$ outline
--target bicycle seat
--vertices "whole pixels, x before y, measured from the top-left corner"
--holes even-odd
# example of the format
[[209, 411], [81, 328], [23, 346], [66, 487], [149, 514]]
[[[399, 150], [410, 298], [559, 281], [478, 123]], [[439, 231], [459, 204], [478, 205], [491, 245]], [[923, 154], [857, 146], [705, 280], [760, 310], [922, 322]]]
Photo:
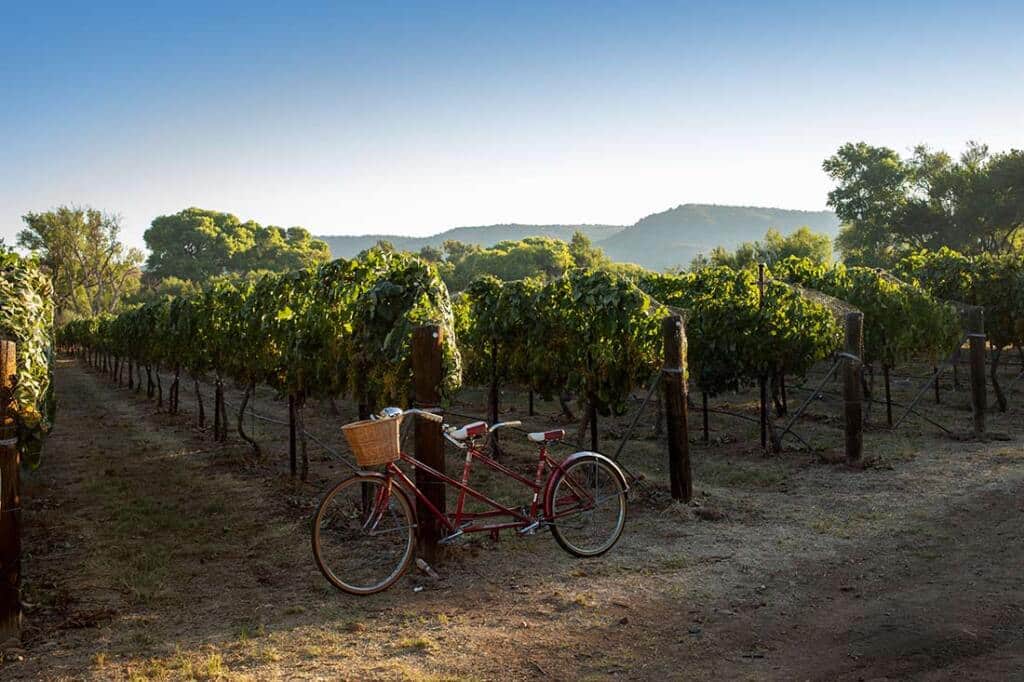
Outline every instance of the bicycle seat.
[[461, 441], [487, 434], [489, 430], [487, 423], [483, 421], [477, 421], [466, 425], [456, 430], [452, 430], [449, 434], [453, 439]]
[[530, 432], [527, 436], [530, 441], [537, 442], [556, 442], [561, 440], [565, 435], [565, 429], [557, 429], [543, 432]]

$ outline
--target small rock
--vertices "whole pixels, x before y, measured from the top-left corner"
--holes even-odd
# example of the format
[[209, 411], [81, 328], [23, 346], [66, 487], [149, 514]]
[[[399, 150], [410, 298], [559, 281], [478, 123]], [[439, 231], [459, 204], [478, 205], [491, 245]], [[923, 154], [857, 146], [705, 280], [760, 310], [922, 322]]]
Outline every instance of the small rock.
[[689, 634], [695, 635], [703, 633], [702, 632], [702, 628], [699, 626], [692, 626], [688, 629]]
[[629, 622], [629, 618], [625, 616], [621, 617], [618, 622], [621, 625], [627, 625]]

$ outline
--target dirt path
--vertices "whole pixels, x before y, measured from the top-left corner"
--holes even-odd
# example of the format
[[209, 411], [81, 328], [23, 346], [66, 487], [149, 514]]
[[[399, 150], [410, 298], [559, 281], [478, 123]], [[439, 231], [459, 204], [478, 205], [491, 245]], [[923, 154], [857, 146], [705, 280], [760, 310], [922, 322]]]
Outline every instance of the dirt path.
[[25, 508], [26, 651], [0, 669], [1, 679], [602, 679], [613, 676], [623, 679], [1008, 679], [1024, 677], [1024, 530], [1024, 457], [1017, 443], [961, 444], [938, 439], [918, 443], [926, 453], [897, 460], [892, 468], [856, 473], [799, 460], [728, 461], [728, 486], [711, 458], [697, 468], [703, 503], [724, 512], [724, 520], [700, 521], [689, 510], [661, 503], [637, 505], [620, 548], [597, 562], [571, 561], [547, 538], [492, 542], [477, 538], [451, 550], [441, 582], [412, 576], [384, 595], [360, 600], [334, 592], [316, 572], [309, 553], [307, 519], [324, 479], [296, 488], [275, 465], [249, 463], [241, 444], [215, 445], [184, 416], [160, 414], [153, 405], [72, 364], [61, 362], [57, 380], [62, 413], [39, 470], [26, 475]]

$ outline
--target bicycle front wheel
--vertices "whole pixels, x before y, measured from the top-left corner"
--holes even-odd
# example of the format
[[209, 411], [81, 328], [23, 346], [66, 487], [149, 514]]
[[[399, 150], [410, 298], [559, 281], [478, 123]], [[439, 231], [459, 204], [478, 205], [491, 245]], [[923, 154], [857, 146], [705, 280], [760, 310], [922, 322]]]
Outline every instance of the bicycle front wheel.
[[557, 471], [550, 487], [549, 507], [552, 518], [551, 532], [560, 546], [571, 554], [582, 557], [594, 557], [605, 553], [617, 542], [623, 530], [627, 512], [626, 487], [618, 468], [604, 456], [590, 453], [571, 462], [563, 470]]
[[389, 479], [379, 475], [359, 474], [343, 481], [328, 492], [313, 518], [312, 543], [315, 560], [323, 575], [336, 587], [351, 594], [368, 595], [387, 589], [400, 578], [414, 558], [415, 546], [415, 515], [407, 494]]

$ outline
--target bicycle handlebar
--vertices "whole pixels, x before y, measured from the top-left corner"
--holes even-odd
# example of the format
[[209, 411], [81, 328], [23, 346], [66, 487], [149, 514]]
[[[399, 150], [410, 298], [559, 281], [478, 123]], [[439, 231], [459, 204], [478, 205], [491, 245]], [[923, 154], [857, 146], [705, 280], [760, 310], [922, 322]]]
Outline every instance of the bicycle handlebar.
[[489, 427], [489, 432], [493, 432], [499, 429], [504, 428], [517, 427], [521, 426], [522, 422], [517, 420], [515, 421], [497, 422]]
[[418, 415], [438, 423], [443, 421], [443, 417], [428, 410], [417, 408], [410, 408], [405, 410], [395, 407], [388, 407], [381, 410], [380, 415], [385, 418], [392, 417], [402, 417], [410, 415]]

